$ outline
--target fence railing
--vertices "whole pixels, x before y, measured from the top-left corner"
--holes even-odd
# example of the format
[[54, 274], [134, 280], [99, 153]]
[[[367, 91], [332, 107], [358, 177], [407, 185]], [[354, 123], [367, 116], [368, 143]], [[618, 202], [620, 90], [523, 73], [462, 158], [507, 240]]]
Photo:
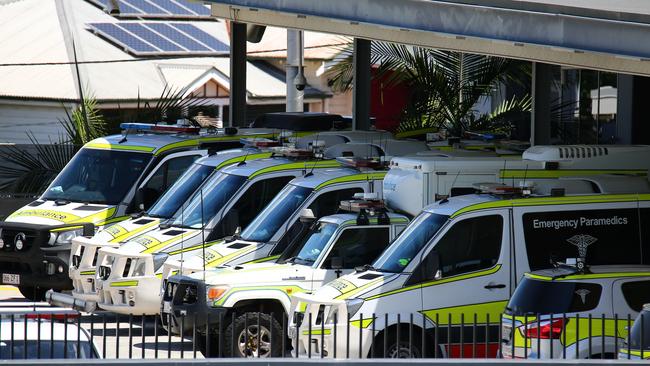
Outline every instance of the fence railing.
[[[0, 322], [0, 359], [98, 358], [119, 359], [192, 359], [208, 357], [236, 357], [335, 358], [339, 359], [404, 357], [431, 358], [609, 359], [617, 357], [635, 359], [650, 357], [650, 339], [644, 338], [645, 328], [632, 340], [627, 335], [634, 321], [629, 315], [621, 316], [563, 314], [490, 317], [485, 314], [409, 314], [371, 314], [356, 322], [318, 319], [302, 319], [301, 328], [289, 323], [286, 315], [256, 312], [240, 313], [233, 312], [215, 319], [201, 319], [193, 314], [164, 319], [159, 316], [116, 315], [111, 313], [84, 314], [73, 311], [50, 313], [46, 311], [4, 313]], [[182, 335], [167, 330], [172, 322], [176, 322], [174, 329]]]

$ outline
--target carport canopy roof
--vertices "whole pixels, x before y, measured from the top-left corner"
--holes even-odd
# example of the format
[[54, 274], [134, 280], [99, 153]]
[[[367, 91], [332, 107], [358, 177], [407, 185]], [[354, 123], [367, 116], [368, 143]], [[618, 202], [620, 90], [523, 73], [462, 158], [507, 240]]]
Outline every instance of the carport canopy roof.
[[338, 34], [368, 39], [394, 42], [473, 53], [484, 54], [592, 69], [650, 76], [650, 0], [450, 0], [446, 1], [428, 0], [207, 0], [212, 6], [213, 16], [242, 22]]

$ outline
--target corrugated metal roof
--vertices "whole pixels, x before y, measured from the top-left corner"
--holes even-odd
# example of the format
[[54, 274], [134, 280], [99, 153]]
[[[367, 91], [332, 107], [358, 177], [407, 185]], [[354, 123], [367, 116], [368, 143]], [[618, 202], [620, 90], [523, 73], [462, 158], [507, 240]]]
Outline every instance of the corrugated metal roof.
[[[193, 91], [201, 81], [205, 82], [212, 78], [228, 90], [229, 58], [207, 57], [139, 60], [107, 41], [88, 31], [86, 24], [92, 22], [113, 22], [117, 20], [85, 0], [0, 0], [0, 64], [27, 63], [74, 63], [73, 48], [74, 41], [78, 61], [99, 61], [118, 60], [122, 62], [80, 64], [79, 68], [84, 92], [93, 94], [99, 101], [106, 100], [114, 101], [159, 98], [165, 85], [188, 92]], [[59, 65], [17, 66], [0, 66], [0, 97], [48, 100], [79, 100], [79, 94], [74, 65]], [[247, 70], [247, 90], [250, 98], [285, 98], [285, 82], [249, 62]], [[224, 22], [205, 22], [191, 23], [226, 43], [230, 43]]]

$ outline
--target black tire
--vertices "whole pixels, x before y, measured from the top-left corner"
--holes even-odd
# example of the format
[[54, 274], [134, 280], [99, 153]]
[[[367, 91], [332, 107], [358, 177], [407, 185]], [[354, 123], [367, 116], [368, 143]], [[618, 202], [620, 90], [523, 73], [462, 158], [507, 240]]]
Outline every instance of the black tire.
[[[236, 318], [234, 322], [228, 325], [224, 334], [224, 355], [227, 357], [258, 357], [257, 351], [258, 337], [257, 325], [259, 315], [259, 323], [262, 330], [262, 335], [260, 339], [260, 352], [259, 357], [279, 357], [282, 353], [282, 340], [285, 334], [279, 321], [268, 314], [256, 312], [248, 312]], [[247, 335], [244, 330], [246, 325], [249, 331]], [[234, 354], [231, 353], [234, 349]]]
[[29, 286], [19, 286], [18, 288], [21, 293], [26, 299], [35, 302], [45, 301], [45, 294], [47, 290], [45, 289], [37, 288]]
[[[415, 332], [412, 335], [410, 344], [409, 345], [408, 330], [403, 331], [400, 336], [399, 349], [396, 339], [396, 335], [393, 328], [389, 333], [387, 343], [386, 358], [423, 358], [423, 353], [421, 349], [421, 344], [422, 344], [420, 335]], [[384, 351], [383, 347], [385, 334], [376, 338], [374, 344], [375, 346], [373, 350], [373, 358], [384, 358]]]

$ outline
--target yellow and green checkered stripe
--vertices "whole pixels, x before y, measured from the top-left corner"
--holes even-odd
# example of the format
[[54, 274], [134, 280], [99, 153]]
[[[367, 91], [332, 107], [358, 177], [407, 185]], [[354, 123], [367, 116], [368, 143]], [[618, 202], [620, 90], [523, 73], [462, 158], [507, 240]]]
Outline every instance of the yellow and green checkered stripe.
[[650, 194], [614, 194], [606, 195], [565, 196], [561, 197], [533, 197], [518, 199], [496, 201], [479, 203], [462, 208], [451, 215], [452, 218], [467, 213], [486, 209], [490, 209], [510, 207], [521, 207], [534, 206], [557, 205], [580, 204], [603, 203], [632, 202], [641, 201], [646, 201], [650, 200]]

